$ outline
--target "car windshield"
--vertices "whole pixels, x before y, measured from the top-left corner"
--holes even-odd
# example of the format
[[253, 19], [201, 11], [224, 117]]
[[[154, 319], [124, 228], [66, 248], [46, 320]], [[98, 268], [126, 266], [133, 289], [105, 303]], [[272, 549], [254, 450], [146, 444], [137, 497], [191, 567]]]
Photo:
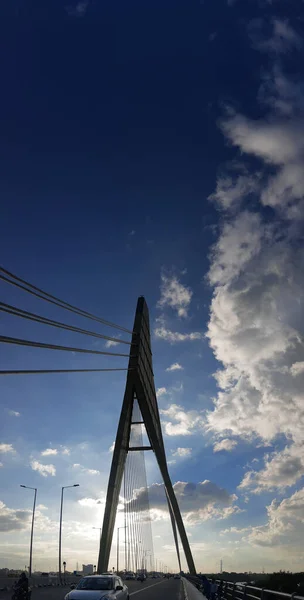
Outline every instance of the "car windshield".
[[113, 588], [113, 582], [112, 578], [104, 577], [88, 577], [83, 579], [82, 579], [77, 587], [78, 590], [112, 590]]

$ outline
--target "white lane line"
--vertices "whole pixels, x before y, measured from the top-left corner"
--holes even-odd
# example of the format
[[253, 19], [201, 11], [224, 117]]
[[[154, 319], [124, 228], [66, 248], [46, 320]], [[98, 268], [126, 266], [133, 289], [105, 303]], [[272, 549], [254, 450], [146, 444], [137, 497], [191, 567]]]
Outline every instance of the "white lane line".
[[142, 588], [142, 589], [136, 591], [129, 594], [129, 596], [131, 596], [139, 593], [148, 589], [156, 586], [163, 583], [163, 581], [156, 583]]
[[181, 581], [182, 579], [182, 583], [184, 594], [184, 596], [185, 600], [188, 600], [188, 596], [185, 582], [185, 580], [182, 576]]

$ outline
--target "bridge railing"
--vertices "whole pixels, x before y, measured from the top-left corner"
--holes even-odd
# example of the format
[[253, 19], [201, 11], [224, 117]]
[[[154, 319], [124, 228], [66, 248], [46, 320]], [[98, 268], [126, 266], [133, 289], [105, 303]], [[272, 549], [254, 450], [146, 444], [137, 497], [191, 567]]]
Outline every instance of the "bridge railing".
[[[216, 600], [304, 600], [304, 597], [296, 593], [286, 593], [275, 590], [271, 590], [267, 588], [262, 588], [246, 584], [234, 583], [222, 580], [216, 580], [216, 584], [218, 585], [218, 591], [216, 595]], [[203, 592], [202, 580], [197, 576], [185, 576], [195, 587]], [[223, 587], [219, 587], [221, 583]]]
[[[267, 588], [262, 588], [250, 585], [244, 584], [233, 583], [225, 581], [223, 582], [222, 597], [227, 600], [294, 600], [304, 600], [304, 597], [297, 594], [296, 592], [292, 593], [287, 593], [269, 589]], [[215, 582], [219, 585], [219, 581]]]

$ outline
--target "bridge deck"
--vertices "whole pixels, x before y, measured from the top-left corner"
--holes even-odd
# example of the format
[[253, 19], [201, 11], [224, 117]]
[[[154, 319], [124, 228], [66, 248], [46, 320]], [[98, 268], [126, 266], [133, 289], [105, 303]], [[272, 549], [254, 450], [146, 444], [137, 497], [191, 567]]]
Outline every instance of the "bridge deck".
[[[126, 582], [129, 590], [130, 600], [184, 600], [183, 588], [181, 580], [176, 580], [172, 579], [164, 579], [160, 580], [148, 579], [143, 583], [135, 581]], [[69, 586], [65, 586], [67, 587], [45, 588], [32, 589], [32, 600], [63, 600], [65, 596], [70, 590]], [[0, 600], [11, 600], [12, 592], [0, 592]]]

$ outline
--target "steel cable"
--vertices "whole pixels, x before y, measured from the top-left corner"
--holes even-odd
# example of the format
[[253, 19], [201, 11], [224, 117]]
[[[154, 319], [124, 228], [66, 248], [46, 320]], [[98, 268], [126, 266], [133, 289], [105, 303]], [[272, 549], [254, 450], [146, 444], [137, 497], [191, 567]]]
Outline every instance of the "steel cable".
[[[133, 332], [123, 327], [99, 317], [95, 316], [95, 315], [66, 302], [46, 292], [40, 288], [15, 275], [2, 267], [0, 267], [0, 271], [6, 274], [8, 277], [0, 275], [1, 280], [16, 286], [39, 298], [63, 308], [79, 315], [101, 323], [107, 326], [118, 329], [132, 335]], [[21, 282], [23, 285], [16, 282]]]
[[0, 343], [5, 343], [18, 345], [23, 346], [39, 348], [55, 350], [67, 351], [92, 354], [123, 357], [129, 358], [129, 354], [112, 353], [112, 352], [93, 350], [62, 346], [58, 345], [50, 344], [28, 340], [21, 339], [5, 336], [0, 336]]
[[48, 325], [62, 329], [72, 331], [86, 335], [90, 336], [95, 337], [116, 343], [121, 343], [131, 345], [131, 343], [125, 340], [120, 339], [107, 336], [94, 332], [70, 325], [41, 316], [35, 313], [32, 313], [5, 303], [0, 302], [0, 311], [5, 312], [9, 314], [33, 321], [43, 324]]
[[38, 374], [57, 373], [61, 373], [84, 372], [99, 372], [122, 371], [127, 371], [133, 369], [123, 368], [100, 368], [95, 369], [67, 369], [35, 370], [0, 370], [0, 375], [8, 375], [15, 374], [13, 375], [26, 374]]

